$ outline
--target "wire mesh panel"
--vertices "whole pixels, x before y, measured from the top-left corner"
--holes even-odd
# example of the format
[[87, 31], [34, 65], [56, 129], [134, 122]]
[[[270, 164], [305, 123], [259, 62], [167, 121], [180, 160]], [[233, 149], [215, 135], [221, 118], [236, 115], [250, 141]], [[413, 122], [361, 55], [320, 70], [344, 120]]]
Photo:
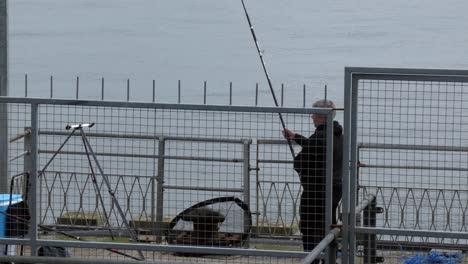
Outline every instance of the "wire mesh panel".
[[[94, 102], [36, 99], [14, 99], [25, 103], [12, 103], [9, 115], [12, 124], [9, 128], [11, 137], [25, 131], [32, 123], [28, 102], [38, 105], [37, 128], [33, 128], [32, 136], [37, 132], [38, 171], [37, 176], [37, 214], [39, 238], [44, 240], [36, 242], [35, 248], [47, 246], [56, 247], [54, 240], [61, 240], [69, 255], [83, 258], [177, 260], [200, 262], [229, 262], [280, 263], [300, 260], [305, 256], [297, 227], [300, 190], [299, 180], [293, 166], [293, 157], [301, 151], [299, 145], [294, 145], [292, 154], [281, 132], [283, 128], [278, 120], [280, 113], [289, 128], [307, 136], [313, 132], [312, 113], [329, 114], [327, 109], [295, 109], [149, 104], [109, 102]], [[24, 141], [13, 142], [9, 152], [12, 157], [27, 149], [29, 136], [25, 134]], [[30, 161], [26, 159], [14, 159], [10, 171], [21, 172], [27, 170]], [[158, 245], [156, 248], [136, 247], [132, 245]], [[73, 244], [77, 240], [94, 245]], [[105, 247], [89, 241], [104, 242]], [[264, 160], [261, 166], [255, 166], [259, 160]], [[43, 248], [45, 253], [56, 249]], [[281, 144], [262, 144], [269, 141]], [[296, 239], [295, 243], [289, 242], [290, 237]]]
[[[468, 239], [466, 224], [468, 177], [468, 129], [466, 117], [463, 112], [468, 106], [468, 73], [464, 72], [391, 69], [374, 69], [350, 68], [347, 72], [352, 84], [353, 103], [352, 122], [356, 129], [354, 140], [357, 166], [350, 186], [358, 191], [357, 201], [370, 194], [376, 195], [376, 209], [370, 213], [358, 215], [356, 225], [364, 228], [360, 231], [375, 234], [356, 236], [356, 248], [368, 264], [383, 261], [382, 256], [395, 262], [404, 262], [398, 257], [422, 252], [435, 251], [445, 255], [453, 253], [449, 250], [466, 250]], [[377, 243], [370, 247], [368, 242], [376, 239]], [[464, 236], [453, 235], [461, 232]], [[377, 227], [370, 231], [368, 227]]]

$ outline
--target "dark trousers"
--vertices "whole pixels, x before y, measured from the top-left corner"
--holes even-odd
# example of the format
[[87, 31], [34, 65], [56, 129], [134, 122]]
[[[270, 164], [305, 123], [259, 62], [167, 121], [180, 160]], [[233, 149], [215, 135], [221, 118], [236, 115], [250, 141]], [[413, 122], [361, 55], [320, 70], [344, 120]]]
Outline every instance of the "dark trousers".
[[[304, 251], [309, 251], [313, 250], [325, 236], [325, 204], [326, 200], [325, 185], [323, 182], [317, 182], [317, 184], [311, 184], [307, 191], [303, 192], [301, 199], [300, 212], [300, 229], [303, 236], [303, 245]], [[332, 213], [333, 211], [332, 219], [332, 223], [336, 224], [337, 220], [336, 213], [337, 208], [342, 195], [342, 189], [341, 185], [337, 185], [333, 187]]]

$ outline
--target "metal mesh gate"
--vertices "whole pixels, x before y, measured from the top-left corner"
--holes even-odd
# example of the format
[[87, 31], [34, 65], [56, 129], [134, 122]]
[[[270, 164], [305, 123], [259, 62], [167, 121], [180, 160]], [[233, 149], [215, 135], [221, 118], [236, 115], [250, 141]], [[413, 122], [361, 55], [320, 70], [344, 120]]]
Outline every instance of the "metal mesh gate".
[[352, 68], [346, 68], [347, 114], [351, 149], [350, 186], [351, 190], [350, 205], [368, 194], [373, 194], [377, 197], [376, 228], [369, 228], [369, 222], [362, 220], [363, 216], [355, 216], [353, 206], [350, 206], [350, 228], [355, 235], [350, 235], [351, 262], [355, 261], [354, 256], [362, 254], [369, 240], [377, 240], [377, 245], [365, 257], [365, 263], [374, 263], [379, 261], [403, 263], [402, 257], [431, 251], [447, 255], [466, 252], [468, 242], [467, 224], [468, 192], [468, 120], [465, 112], [468, 107], [468, 71]]

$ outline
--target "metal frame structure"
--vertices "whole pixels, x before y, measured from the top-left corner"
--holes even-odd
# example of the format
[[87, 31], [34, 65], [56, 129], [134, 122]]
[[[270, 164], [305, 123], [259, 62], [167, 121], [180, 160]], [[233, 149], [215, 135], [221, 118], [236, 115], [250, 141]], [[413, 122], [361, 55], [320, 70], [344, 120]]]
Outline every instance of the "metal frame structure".
[[[236, 113], [260, 113], [307, 114], [315, 113], [327, 115], [328, 126], [332, 126], [332, 110], [313, 108], [308, 109], [302, 108], [250, 107], [236, 106], [192, 105], [176, 104], [165, 104], [122, 102], [94, 101], [22, 98], [0, 97], [0, 104], [15, 104], [28, 105], [30, 109], [30, 133], [28, 138], [31, 148], [28, 152], [29, 165], [31, 172], [31, 190], [30, 197], [38, 197], [40, 191], [39, 187], [38, 176], [40, 172], [38, 168], [38, 158], [41, 153], [53, 154], [39, 149], [38, 145], [40, 135], [66, 136], [64, 132], [44, 131], [39, 131], [39, 113], [41, 106], [57, 106], [104, 107], [134, 109], [149, 109], [216, 111]], [[37, 202], [30, 205], [31, 215], [31, 236], [27, 239], [14, 238], [0, 239], [0, 243], [29, 245], [34, 253], [39, 246], [47, 245], [52, 246], [59, 245], [80, 248], [105, 248], [135, 250], [145, 250], [165, 252], [198, 253], [223, 254], [231, 254], [249, 256], [285, 257], [302, 258], [308, 254], [302, 252], [270, 250], [222, 248], [164, 245], [149, 245], [129, 243], [117, 243], [56, 241], [48, 239], [39, 239], [38, 234], [39, 218], [40, 212]], [[153, 157], [158, 159], [158, 172], [156, 179], [158, 184], [155, 188], [156, 195], [156, 215], [159, 215], [158, 220], [162, 217], [163, 193], [164, 189], [181, 189], [177, 186], [164, 185], [164, 159], [171, 159], [170, 155], [165, 154], [164, 143], [168, 140], [192, 140], [199, 141], [208, 140], [194, 137], [190, 138], [172, 137], [164, 135], [156, 137], [151, 135], [151, 139], [159, 141], [159, 153]], [[231, 191], [242, 192], [248, 204], [251, 196], [249, 176], [251, 172], [250, 159], [250, 150], [251, 138], [243, 139], [209, 139], [222, 142], [228, 141], [243, 145], [243, 160], [235, 160], [234, 162], [244, 162], [243, 171], [244, 176], [243, 189], [233, 187]], [[331, 130], [327, 134], [327, 201], [326, 232], [330, 231], [331, 220], [332, 152], [332, 135]], [[113, 137], [118, 136], [102, 133], [87, 133], [88, 137]], [[335, 252], [328, 252], [329, 258], [335, 258]], [[119, 152], [108, 156], [120, 156]], [[182, 159], [193, 159], [188, 156]], [[171, 157], [175, 159], [180, 159], [181, 157]], [[68, 153], [75, 155], [79, 153]]]
[[[379, 68], [369, 68], [347, 67], [345, 70], [345, 115], [344, 119], [345, 135], [345, 147], [343, 168], [346, 176], [343, 181], [344, 187], [344, 193], [349, 193], [349, 196], [345, 195], [343, 197], [343, 243], [343, 263], [348, 264], [354, 264], [356, 255], [356, 235], [363, 234], [398, 235], [409, 236], [422, 236], [446, 238], [468, 239], [468, 233], [464, 232], [455, 232], [407, 229], [383, 228], [358, 227], [356, 221], [357, 213], [353, 205], [356, 200], [358, 187], [357, 183], [359, 155], [359, 146], [364, 147], [366, 142], [358, 142], [358, 136], [360, 133], [358, 126], [360, 116], [358, 115], [360, 86], [361, 81], [397, 81], [453, 83], [451, 82], [468, 83], [468, 71], [456, 70], [401, 69]], [[456, 148], [448, 148], [437, 146], [427, 146], [405, 145], [399, 147], [403, 149], [421, 149], [444, 150], [452, 151]], [[367, 147], [388, 148], [398, 148], [398, 146], [381, 144]], [[464, 151], [466, 148], [457, 148], [456, 151]]]

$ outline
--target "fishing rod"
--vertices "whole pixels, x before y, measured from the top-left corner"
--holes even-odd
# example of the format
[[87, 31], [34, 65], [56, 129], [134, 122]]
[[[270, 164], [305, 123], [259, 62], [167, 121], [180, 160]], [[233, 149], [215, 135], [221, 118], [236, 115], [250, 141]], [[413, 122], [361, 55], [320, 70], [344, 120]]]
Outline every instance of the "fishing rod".
[[[244, 10], [247, 21], [249, 25], [252, 36], [262, 65], [271, 93], [276, 107], [279, 107], [278, 102], [273, 88], [272, 83], [267, 70], [263, 57], [262, 53], [260, 50], [257, 38], [251, 22], [250, 17], [247, 10], [245, 5], [244, 0], [241, 0], [242, 5]], [[291, 143], [291, 139], [288, 137], [286, 137], [289, 148], [292, 155], [293, 159], [295, 158], [294, 150]], [[283, 130], [287, 129], [286, 128], [284, 120], [281, 113], [278, 113]]]

